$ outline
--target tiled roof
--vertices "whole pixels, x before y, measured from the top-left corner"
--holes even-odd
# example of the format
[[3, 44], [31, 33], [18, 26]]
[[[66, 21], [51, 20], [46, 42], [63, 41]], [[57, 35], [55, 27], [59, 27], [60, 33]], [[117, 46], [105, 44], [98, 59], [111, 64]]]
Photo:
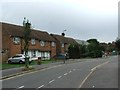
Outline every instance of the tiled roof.
[[[2, 22], [2, 32], [7, 34], [13, 36], [23, 37], [23, 34], [24, 28], [21, 26], [11, 24], [5, 23]], [[30, 38], [34, 38], [39, 40], [50, 41], [55, 41], [55, 39], [50, 35], [46, 32], [37, 30], [31, 29], [32, 30], [30, 36]], [[1, 22], [0, 21], [0, 23], [1, 23]]]
[[51, 34], [51, 36], [52, 36], [57, 40], [60, 42], [66, 43], [69, 44], [78, 44], [73, 38], [65, 37], [61, 35]]

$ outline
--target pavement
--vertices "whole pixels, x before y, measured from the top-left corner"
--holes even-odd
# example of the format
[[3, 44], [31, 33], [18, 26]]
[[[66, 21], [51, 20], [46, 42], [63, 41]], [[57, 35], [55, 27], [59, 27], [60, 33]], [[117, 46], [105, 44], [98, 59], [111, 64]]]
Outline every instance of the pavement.
[[[1, 76], [0, 80], [3, 79], [4, 79], [18, 75], [31, 72], [34, 71], [40, 70], [51, 67], [55, 67], [53, 66], [64, 64], [61, 60], [60, 62], [54, 62], [46, 64], [36, 65], [29, 65], [32, 66], [34, 69], [27, 71], [23, 71], [23, 68], [25, 67], [14, 68], [2, 70], [2, 78]], [[77, 62], [81, 62], [85, 60], [83, 59], [75, 59], [77, 60], [71, 59], [67, 59], [69, 60], [66, 60], [65, 64], [73, 63]], [[85, 59], [86, 61], [91, 59]]]

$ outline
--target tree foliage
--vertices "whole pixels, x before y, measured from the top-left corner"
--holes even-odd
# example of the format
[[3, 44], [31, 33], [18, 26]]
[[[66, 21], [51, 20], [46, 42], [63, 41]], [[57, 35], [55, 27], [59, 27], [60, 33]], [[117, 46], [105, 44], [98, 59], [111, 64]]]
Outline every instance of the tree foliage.
[[116, 40], [115, 44], [118, 50], [120, 51], [120, 39]]
[[28, 54], [29, 46], [29, 42], [30, 36], [29, 38], [31, 31], [30, 27], [31, 29], [31, 23], [29, 23], [28, 19], [26, 23], [25, 19], [24, 17], [23, 26], [24, 29], [23, 36], [24, 34], [23, 38], [24, 42], [24, 46], [25, 58], [25, 66], [27, 70], [29, 67], [29, 61]]
[[96, 40], [98, 39], [90, 39], [86, 41], [90, 44], [87, 46], [89, 55], [91, 57], [97, 58], [98, 57], [102, 57], [102, 51], [98, 41]]
[[115, 45], [117, 49], [119, 56], [120, 54], [120, 39], [117, 39], [115, 43]]
[[71, 44], [68, 49], [69, 57], [69, 58], [74, 59], [80, 58], [80, 51], [79, 46], [75, 44]]

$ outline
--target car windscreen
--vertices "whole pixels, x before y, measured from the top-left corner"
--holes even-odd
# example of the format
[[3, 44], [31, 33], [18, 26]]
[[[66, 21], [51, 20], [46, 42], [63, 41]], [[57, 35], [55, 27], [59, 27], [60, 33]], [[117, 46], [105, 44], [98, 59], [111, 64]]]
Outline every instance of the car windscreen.
[[23, 56], [14, 56], [11, 58], [18, 58]]

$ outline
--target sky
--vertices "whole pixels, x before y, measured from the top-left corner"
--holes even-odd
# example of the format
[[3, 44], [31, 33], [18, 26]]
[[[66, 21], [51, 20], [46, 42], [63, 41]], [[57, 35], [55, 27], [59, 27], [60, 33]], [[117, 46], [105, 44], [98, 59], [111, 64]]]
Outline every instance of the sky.
[[65, 30], [66, 30], [65, 33], [67, 37], [71, 37], [75, 39], [84, 40], [92, 39], [94, 38], [98, 40], [100, 42], [110, 42], [115, 41], [118, 36], [118, 1], [120, 0], [2, 0], [0, 4], [0, 21], [9, 23], [13, 24], [22, 25], [23, 19], [25, 17], [31, 22], [32, 26], [33, 29], [37, 29], [42, 31], [46, 31], [49, 33], [60, 34]]

